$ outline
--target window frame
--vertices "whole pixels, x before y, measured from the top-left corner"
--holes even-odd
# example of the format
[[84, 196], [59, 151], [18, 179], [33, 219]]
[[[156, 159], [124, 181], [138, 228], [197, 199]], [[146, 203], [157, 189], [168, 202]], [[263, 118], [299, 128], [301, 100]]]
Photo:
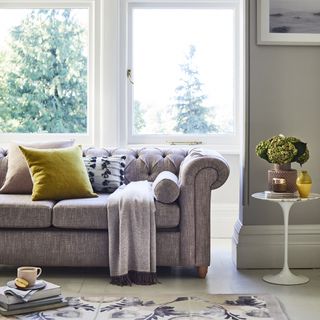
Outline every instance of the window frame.
[[56, 8], [61, 9], [65, 8], [84, 9], [88, 10], [88, 55], [87, 72], [88, 76], [87, 85], [87, 133], [0, 133], [0, 143], [6, 144], [11, 141], [19, 141], [23, 142], [28, 141], [49, 141], [69, 139], [75, 139], [77, 143], [91, 145], [97, 142], [99, 135], [99, 117], [96, 106], [99, 103], [95, 97], [94, 90], [98, 85], [97, 81], [96, 72], [98, 65], [98, 59], [94, 59], [97, 54], [95, 48], [95, 44], [98, 40], [97, 35], [97, 26], [99, 26], [100, 21], [96, 11], [99, 6], [99, 0], [48, 0], [44, 1], [38, 0], [0, 0], [0, 9], [28, 9], [47, 8], [52, 9]]
[[[242, 48], [243, 28], [241, 24], [241, 0], [207, 0], [203, 1], [191, 0], [177, 0], [173, 1], [167, 0], [121, 0], [120, 9], [120, 63], [119, 78], [120, 98], [119, 96], [121, 118], [120, 121], [120, 141], [122, 145], [140, 145], [155, 144], [160, 145], [177, 144], [188, 145], [193, 143], [214, 146], [217, 150], [235, 152], [239, 152], [241, 137], [241, 120], [243, 104], [241, 99], [243, 95], [243, 60]], [[156, 9], [173, 8], [189, 9], [196, 8], [233, 9], [234, 15], [234, 55], [233, 59], [234, 65], [234, 103], [233, 107], [234, 119], [234, 132], [231, 134], [212, 134], [208, 135], [192, 134], [145, 134], [133, 135], [133, 108], [130, 108], [129, 101], [132, 101], [132, 96], [133, 88], [127, 78], [127, 69], [133, 69], [132, 60], [132, 23], [132, 11], [136, 8], [149, 8]]]

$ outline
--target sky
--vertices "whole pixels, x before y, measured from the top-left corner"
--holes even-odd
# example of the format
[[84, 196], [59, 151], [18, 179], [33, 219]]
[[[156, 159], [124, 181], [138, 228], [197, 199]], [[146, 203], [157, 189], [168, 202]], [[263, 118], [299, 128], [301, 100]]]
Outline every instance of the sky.
[[146, 105], [151, 105], [154, 112], [163, 110], [166, 106], [172, 104], [173, 100], [169, 100], [175, 95], [175, 89], [179, 83], [181, 75], [179, 64], [184, 63], [186, 55], [191, 44], [196, 47], [194, 62], [198, 69], [200, 80], [204, 84], [203, 91], [208, 97], [207, 106], [215, 106], [221, 124], [233, 118], [233, 87], [234, 83], [233, 62], [233, 37], [234, 33], [233, 26], [233, 11], [225, 9], [135, 9], [133, 13], [133, 61], [134, 89], [135, 99]]
[[[15, 26], [20, 24], [20, 23], [25, 16], [33, 10], [31, 9], [0, 9], [0, 50], [6, 46], [6, 40], [8, 37], [10, 29]], [[88, 24], [88, 9], [73, 9], [72, 11], [74, 16], [78, 21], [82, 23], [85, 28]]]
[[6, 47], [5, 46], [5, 42], [8, 36], [9, 31], [14, 25], [18, 25], [23, 18], [25, 16], [26, 12], [25, 10], [15, 9], [0, 9], [0, 19], [1, 23], [0, 34], [0, 48]]
[[278, 9], [292, 11], [299, 11], [316, 12], [320, 12], [320, 0], [270, 0], [270, 9]]

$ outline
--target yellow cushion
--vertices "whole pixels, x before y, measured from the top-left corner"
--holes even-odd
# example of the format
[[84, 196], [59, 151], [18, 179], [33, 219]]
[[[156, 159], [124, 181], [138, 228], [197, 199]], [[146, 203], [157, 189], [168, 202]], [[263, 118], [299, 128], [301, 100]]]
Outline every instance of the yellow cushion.
[[27, 161], [32, 175], [33, 181], [32, 200], [58, 200], [74, 198], [88, 198], [97, 196], [93, 191], [82, 157], [82, 151], [81, 146], [77, 146], [61, 149], [35, 149], [19, 146]]

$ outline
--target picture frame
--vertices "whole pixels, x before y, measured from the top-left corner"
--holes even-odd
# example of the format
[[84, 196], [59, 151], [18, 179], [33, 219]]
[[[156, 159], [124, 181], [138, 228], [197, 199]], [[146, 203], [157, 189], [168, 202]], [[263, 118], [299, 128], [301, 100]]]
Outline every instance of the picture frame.
[[257, 41], [258, 45], [293, 45], [297, 46], [301, 45], [308, 46], [320, 46], [320, 0], [305, 0], [301, 1], [297, 0], [257, 0]]

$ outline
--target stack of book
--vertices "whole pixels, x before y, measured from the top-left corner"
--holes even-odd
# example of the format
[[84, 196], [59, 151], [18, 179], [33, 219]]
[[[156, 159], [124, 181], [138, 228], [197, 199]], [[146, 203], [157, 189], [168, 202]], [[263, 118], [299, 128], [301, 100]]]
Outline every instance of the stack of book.
[[265, 191], [265, 194], [266, 198], [271, 199], [287, 199], [298, 198], [298, 194], [297, 193], [283, 192]]
[[16, 289], [6, 286], [0, 288], [0, 315], [7, 316], [22, 314], [41, 311], [50, 309], [54, 309], [66, 306], [67, 302], [63, 298], [61, 294], [61, 287], [52, 283], [45, 281], [46, 286], [42, 289], [36, 290], [24, 290], [24, 291]]

